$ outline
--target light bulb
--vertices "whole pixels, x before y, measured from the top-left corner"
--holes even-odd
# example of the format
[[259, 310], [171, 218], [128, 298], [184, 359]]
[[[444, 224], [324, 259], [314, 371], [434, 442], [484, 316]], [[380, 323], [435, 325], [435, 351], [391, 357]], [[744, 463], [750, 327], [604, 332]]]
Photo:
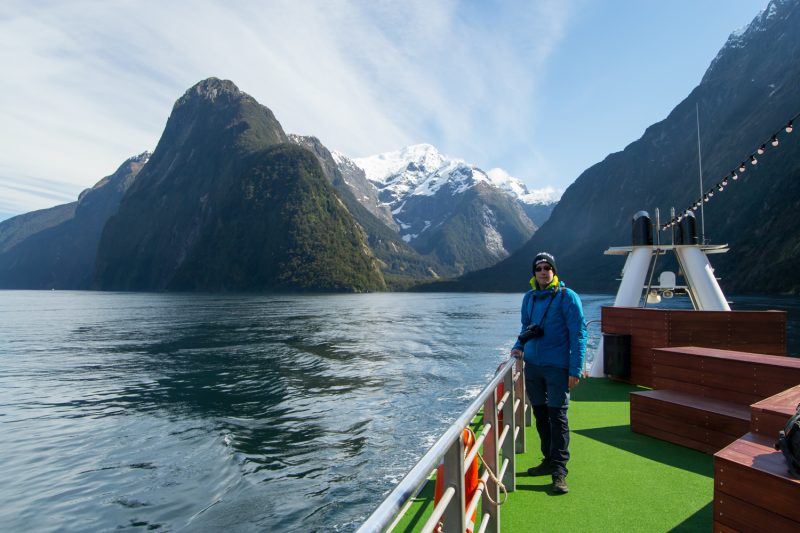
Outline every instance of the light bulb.
[[744, 173], [746, 171], [746, 167], [744, 162], [742, 162], [739, 167], [739, 169], [738, 169], [740, 173]]
[[794, 122], [790, 121], [789, 122], [785, 128], [786, 133], [792, 133], [793, 129], [793, 123]]
[[752, 156], [751, 154], [750, 158], [750, 162], [752, 165], [756, 165], [758, 161], [753, 154]]
[[757, 153], [758, 155], [762, 155], [765, 151], [766, 146], [767, 145], [763, 144], [758, 148]]
[[776, 135], [773, 135], [772, 140], [771, 138], [771, 143], [773, 147], [777, 147], [779, 145], [779, 141]]
[[735, 171], [732, 171], [731, 176], [731, 177], [733, 180], [737, 180], [738, 178], [738, 176]]

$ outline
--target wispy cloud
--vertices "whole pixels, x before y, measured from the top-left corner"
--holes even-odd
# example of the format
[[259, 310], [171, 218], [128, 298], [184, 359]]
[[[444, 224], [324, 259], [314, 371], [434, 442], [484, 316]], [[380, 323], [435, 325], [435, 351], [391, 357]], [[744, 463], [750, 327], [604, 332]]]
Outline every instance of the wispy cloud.
[[[209, 75], [229, 79], [274, 111], [288, 132], [317, 135], [327, 145], [356, 157], [420, 142], [431, 142], [446, 152], [489, 166], [502, 165], [502, 158], [520, 146], [535, 121], [537, 77], [562, 34], [571, 14], [570, 2], [434, 2], [314, 1], [228, 2], [205, 0], [194, 2], [34, 2], [10, 0], [0, 6], [0, 68], [6, 74], [0, 100], [0, 165], [6, 176], [52, 181], [75, 194], [112, 172], [125, 158], [155, 146], [174, 101], [190, 86]], [[0, 182], [0, 196], [6, 209], [24, 211], [52, 205], [53, 195], [36, 194], [34, 186], [12, 185], [8, 178]]]

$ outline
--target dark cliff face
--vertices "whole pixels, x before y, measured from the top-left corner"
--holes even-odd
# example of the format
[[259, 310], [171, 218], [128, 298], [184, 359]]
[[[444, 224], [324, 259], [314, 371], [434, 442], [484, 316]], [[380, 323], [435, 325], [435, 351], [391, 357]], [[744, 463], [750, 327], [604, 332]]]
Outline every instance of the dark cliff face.
[[93, 187], [82, 192], [77, 202], [19, 216], [0, 225], [0, 236], [4, 237], [0, 251], [0, 288], [33, 289], [87, 289], [90, 283], [100, 236], [105, 223], [117, 210], [122, 198], [147, 160], [149, 154], [144, 153], [123, 163], [114, 174], [102, 179]]
[[283, 144], [269, 147], [245, 157], [230, 189], [221, 193], [215, 202], [217, 213], [212, 223], [206, 227], [166, 288], [170, 290], [240, 290], [361, 292], [386, 288], [377, 262], [367, 248], [363, 233], [325, 179], [318, 163], [309, 152], [295, 146]]
[[421, 253], [432, 256], [442, 263], [453, 265], [462, 273], [493, 265], [524, 244], [536, 229], [524, 212], [520, 204], [494, 187], [480, 183], [464, 192], [455, 194], [447, 187], [442, 187], [436, 195], [419, 197], [408, 201], [404, 208], [404, 219], [426, 221], [427, 227], [423, 226], [417, 237], [410, 243]]
[[324, 290], [367, 291], [386, 287], [363, 237], [325, 177], [317, 161], [307, 151], [287, 145], [287, 138], [271, 111], [241, 91], [231, 82], [212, 78], [198, 83], [177, 101], [157, 147], [147, 165], [121, 203], [118, 213], [107, 222], [99, 247], [93, 283], [94, 288], [112, 290]]
[[[572, 286], [589, 291], [614, 291], [623, 260], [602, 254], [609, 246], [630, 245], [632, 215], [646, 209], [653, 217], [657, 207], [664, 223], [672, 207], [682, 212], [700, 196], [696, 128], [696, 108], [700, 116], [704, 190], [715, 185], [800, 110], [800, 2], [773, 0], [763, 14], [758, 16], [743, 34], [732, 36], [711, 65], [699, 86], [664, 119], [648, 128], [640, 139], [583, 172], [564, 194], [550, 218], [522, 249], [495, 267], [469, 275], [459, 282], [458, 289], [525, 290], [532, 258], [538, 251], [549, 250], [557, 256], [560, 276]], [[705, 237], [713, 243], [730, 243], [732, 252], [712, 257], [724, 291], [732, 294], [750, 292], [800, 292], [800, 279], [795, 274], [800, 266], [800, 232], [793, 230], [800, 201], [800, 137], [796, 131], [783, 139], [778, 149], [769, 145], [759, 162], [705, 205]], [[747, 272], [740, 269], [740, 264], [753, 265]], [[669, 240], [668, 233], [662, 232], [660, 238]]]

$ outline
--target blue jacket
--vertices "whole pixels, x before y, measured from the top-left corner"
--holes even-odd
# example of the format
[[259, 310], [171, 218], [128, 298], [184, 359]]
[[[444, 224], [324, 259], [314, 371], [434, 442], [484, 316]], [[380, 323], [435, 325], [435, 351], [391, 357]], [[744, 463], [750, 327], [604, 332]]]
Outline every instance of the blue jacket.
[[569, 375], [578, 377], [582, 376], [586, 347], [586, 328], [581, 301], [577, 294], [560, 282], [559, 286], [544, 290], [530, 290], [524, 295], [521, 310], [521, 332], [526, 330], [529, 325], [538, 324], [542, 326], [545, 335], [527, 341], [523, 347], [518, 340], [513, 348], [523, 350], [525, 363], [529, 364], [562, 368], [568, 369]]

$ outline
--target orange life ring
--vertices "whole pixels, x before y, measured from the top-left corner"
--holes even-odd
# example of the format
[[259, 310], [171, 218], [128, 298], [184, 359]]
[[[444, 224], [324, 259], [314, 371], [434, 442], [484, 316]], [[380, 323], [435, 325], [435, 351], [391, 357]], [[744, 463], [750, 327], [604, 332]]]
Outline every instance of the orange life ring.
[[[478, 487], [478, 460], [476, 454], [465, 473], [464, 484], [465, 482], [465, 512]], [[437, 468], [437, 475], [435, 488], [434, 505], [438, 504], [444, 491], [444, 464], [440, 463]], [[470, 448], [474, 445], [474, 437], [472, 432], [468, 429], [464, 429], [462, 439], [463, 439], [465, 458], [468, 453]], [[470, 521], [467, 523], [466, 532], [473, 533], [476, 516], [476, 511], [474, 511]]]

